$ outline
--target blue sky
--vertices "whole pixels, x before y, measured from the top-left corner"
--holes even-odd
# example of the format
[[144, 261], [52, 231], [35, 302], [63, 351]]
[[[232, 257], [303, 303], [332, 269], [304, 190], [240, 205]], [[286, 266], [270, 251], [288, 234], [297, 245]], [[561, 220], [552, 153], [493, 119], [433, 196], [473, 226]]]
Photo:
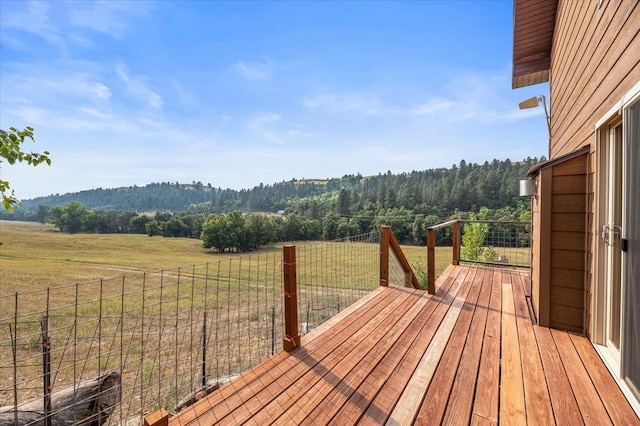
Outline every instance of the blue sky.
[[364, 175], [448, 167], [464, 158], [468, 162], [510, 158], [514, 160], [547, 154], [547, 129], [542, 108], [520, 111], [517, 103], [548, 91], [547, 84], [511, 91], [512, 1], [304, 2], [37, 1], [33, 2], [0, 0], [0, 128], [34, 126], [36, 142], [25, 145], [27, 150], [50, 151], [53, 165], [35, 167], [2, 165], [1, 174], [23, 199], [44, 195], [169, 181], [210, 183], [216, 187], [240, 189], [297, 178], [327, 178], [359, 173]]

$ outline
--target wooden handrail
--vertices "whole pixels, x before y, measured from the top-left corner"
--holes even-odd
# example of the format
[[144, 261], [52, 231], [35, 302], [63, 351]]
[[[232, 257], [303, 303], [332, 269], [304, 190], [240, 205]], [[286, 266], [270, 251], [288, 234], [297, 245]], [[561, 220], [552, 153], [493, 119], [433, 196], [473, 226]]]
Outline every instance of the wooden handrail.
[[393, 251], [402, 268], [405, 273], [405, 286], [420, 289], [420, 284], [418, 280], [392, 231], [390, 226], [381, 226], [381, 258], [380, 269], [381, 275], [380, 279], [381, 285], [385, 286], [388, 285], [389, 261], [389, 247]]
[[461, 237], [460, 226], [460, 220], [455, 219], [439, 224], [427, 228], [427, 269], [428, 291], [431, 295], [435, 293], [435, 248], [436, 242], [435, 235], [435, 231], [452, 225], [453, 231], [452, 240], [452, 265], [459, 265], [460, 259], [460, 241]]
[[455, 219], [449, 221], [434, 225], [427, 228], [427, 230], [436, 230], [450, 226], [459, 221], [460, 220]]

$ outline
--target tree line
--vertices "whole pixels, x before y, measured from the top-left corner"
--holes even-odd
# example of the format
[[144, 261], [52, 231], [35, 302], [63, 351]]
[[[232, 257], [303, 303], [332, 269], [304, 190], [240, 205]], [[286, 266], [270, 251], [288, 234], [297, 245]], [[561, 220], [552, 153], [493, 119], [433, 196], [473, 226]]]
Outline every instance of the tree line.
[[[60, 231], [70, 233], [115, 233], [146, 234], [150, 236], [197, 238], [202, 240], [204, 248], [213, 248], [220, 252], [246, 252], [258, 249], [262, 245], [278, 242], [316, 240], [333, 240], [352, 237], [377, 230], [383, 225], [391, 226], [397, 238], [403, 243], [421, 245], [426, 243], [425, 235], [428, 227], [453, 218], [461, 219], [478, 218], [485, 220], [530, 220], [530, 211], [525, 203], [521, 203], [515, 208], [509, 206], [498, 209], [481, 208], [479, 214], [458, 211], [447, 217], [435, 215], [416, 214], [403, 208], [379, 209], [375, 211], [363, 211], [358, 214], [343, 216], [331, 211], [319, 220], [308, 215], [291, 212], [284, 214], [245, 213], [238, 211], [223, 213], [198, 214], [159, 212], [149, 215], [132, 212], [115, 212], [93, 211], [78, 202], [74, 201], [65, 205], [52, 208], [41, 206], [38, 210], [39, 222], [54, 224]], [[437, 233], [437, 245], [451, 245], [450, 229]]]
[[282, 209], [307, 214], [301, 210], [310, 210], [313, 217], [319, 220], [330, 211], [343, 215], [352, 214], [362, 210], [371, 210], [371, 203], [377, 208], [402, 208], [428, 214], [446, 215], [457, 209], [461, 211], [478, 211], [483, 206], [494, 209], [509, 205], [515, 207], [518, 197], [518, 181], [531, 166], [543, 160], [530, 157], [518, 162], [495, 160], [481, 164], [468, 163], [463, 160], [449, 168], [441, 168], [394, 174], [390, 172], [369, 176], [358, 174], [329, 179], [294, 179], [268, 185], [261, 184], [251, 189], [236, 190], [216, 188], [211, 183], [193, 182], [189, 184], [172, 183], [168, 182], [122, 188], [106, 189], [101, 188], [74, 193], [52, 195], [23, 201], [23, 208], [17, 208], [13, 215], [3, 214], [1, 219], [35, 220], [35, 213], [40, 205], [52, 207], [77, 201], [93, 210], [121, 212], [125, 211], [142, 212], [166, 211], [175, 214], [182, 212], [194, 213], [225, 213], [233, 211], [276, 213]]
[[[154, 236], [201, 238], [205, 247], [225, 251], [248, 251], [274, 241], [329, 240], [349, 237], [379, 229], [382, 224], [391, 226], [397, 238], [404, 243], [425, 244], [426, 227], [454, 218], [466, 218], [484, 208], [484, 218], [500, 220], [529, 220], [529, 201], [518, 196], [518, 181], [538, 159], [529, 158], [517, 163], [508, 160], [471, 164], [462, 161], [448, 169], [434, 169], [418, 172], [395, 174], [389, 172], [375, 176], [350, 175], [325, 181], [295, 180], [241, 191], [221, 190], [196, 182], [189, 186], [166, 183], [133, 188], [132, 192], [152, 190], [156, 197], [155, 213], [144, 213], [155, 209], [138, 210], [116, 209], [121, 204], [117, 195], [120, 190], [103, 190], [85, 191], [95, 196], [109, 194], [102, 201], [103, 208], [89, 206], [76, 199], [63, 204], [52, 205], [41, 203], [34, 207], [27, 201], [9, 217], [14, 219], [50, 222], [63, 232], [114, 233], [136, 233]], [[160, 208], [164, 188], [169, 198], [178, 198], [183, 191], [189, 193], [192, 201], [197, 198], [194, 194], [205, 193], [214, 198], [202, 203], [192, 203], [179, 212]], [[446, 244], [451, 238], [445, 233], [438, 233], [438, 244]]]

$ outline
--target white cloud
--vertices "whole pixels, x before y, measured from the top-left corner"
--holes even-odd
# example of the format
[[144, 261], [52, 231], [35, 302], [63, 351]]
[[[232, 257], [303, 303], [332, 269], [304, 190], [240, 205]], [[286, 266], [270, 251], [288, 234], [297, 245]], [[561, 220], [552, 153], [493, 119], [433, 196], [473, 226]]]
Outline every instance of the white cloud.
[[61, 30], [52, 21], [49, 16], [49, 3], [42, 1], [31, 1], [26, 3], [26, 9], [20, 12], [8, 13], [3, 6], [2, 18], [0, 24], [3, 28], [7, 28], [27, 32], [33, 34], [62, 49], [66, 49], [66, 44]]
[[356, 93], [331, 93], [323, 94], [302, 100], [303, 105], [308, 109], [325, 111], [331, 113], [357, 113], [363, 115], [379, 115], [393, 113], [396, 107], [383, 105], [377, 97]]
[[407, 111], [411, 115], [432, 115], [438, 113], [442, 111], [447, 111], [453, 109], [457, 104], [453, 101], [449, 99], [433, 98], [424, 103], [409, 107]]
[[141, 76], [129, 75], [126, 65], [121, 64], [116, 67], [116, 72], [120, 78], [125, 84], [130, 93], [138, 98], [143, 102], [156, 109], [161, 108], [164, 104], [163, 98], [158, 94], [149, 88], [147, 85], [145, 76]]
[[271, 79], [272, 75], [272, 66], [271, 62], [247, 62], [240, 60], [230, 67], [234, 72], [246, 80], [253, 81], [267, 81]]
[[274, 143], [281, 144], [284, 142], [284, 138], [276, 133], [271, 127], [274, 124], [279, 122], [281, 118], [280, 114], [271, 113], [265, 112], [267, 113], [261, 113], [250, 121], [249, 126], [253, 133], [262, 138]]
[[3, 3], [3, 11], [0, 24], [3, 29], [3, 44], [16, 48], [25, 43], [17, 36], [21, 31], [38, 36], [67, 53], [70, 45], [80, 46], [85, 48], [96, 47], [91, 38], [92, 33], [100, 33], [116, 39], [121, 39], [126, 33], [130, 25], [131, 18], [145, 15], [152, 2], [99, 1], [91, 2], [62, 2], [30, 1], [28, 2], [12, 2], [11, 8]]

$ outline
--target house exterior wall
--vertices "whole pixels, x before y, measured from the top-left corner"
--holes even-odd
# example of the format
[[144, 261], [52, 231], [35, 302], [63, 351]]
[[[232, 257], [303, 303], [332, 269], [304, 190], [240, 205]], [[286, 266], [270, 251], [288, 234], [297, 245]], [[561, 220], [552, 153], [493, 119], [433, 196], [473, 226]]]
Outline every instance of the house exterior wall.
[[588, 167], [588, 149], [582, 149], [573, 154], [545, 163], [536, 176], [537, 195], [532, 202], [532, 223], [533, 227], [532, 258], [532, 303], [539, 325], [583, 333], [585, 326], [586, 258], [588, 237], [586, 196]]
[[586, 266], [585, 257], [587, 236], [586, 215], [586, 193], [587, 155], [584, 154], [551, 167], [551, 187], [550, 226], [551, 230], [550, 253], [549, 327], [579, 332], [583, 332], [585, 328], [585, 280]]
[[[586, 192], [584, 196], [587, 228], [585, 262], [585, 298], [584, 313], [586, 333], [590, 333], [589, 328], [593, 302], [594, 249], [598, 236], [594, 221], [595, 209], [594, 195], [596, 162], [595, 154], [596, 146], [595, 126], [597, 121], [611, 109], [640, 79], [640, 0], [595, 0], [583, 1], [561, 0], [558, 5], [551, 61], [550, 81], [551, 141], [549, 154], [552, 159], [576, 150], [586, 145], [590, 145], [589, 168], [585, 182]], [[561, 304], [574, 303], [578, 294], [557, 293], [549, 295], [560, 300]], [[550, 280], [558, 279], [557, 275]]]

